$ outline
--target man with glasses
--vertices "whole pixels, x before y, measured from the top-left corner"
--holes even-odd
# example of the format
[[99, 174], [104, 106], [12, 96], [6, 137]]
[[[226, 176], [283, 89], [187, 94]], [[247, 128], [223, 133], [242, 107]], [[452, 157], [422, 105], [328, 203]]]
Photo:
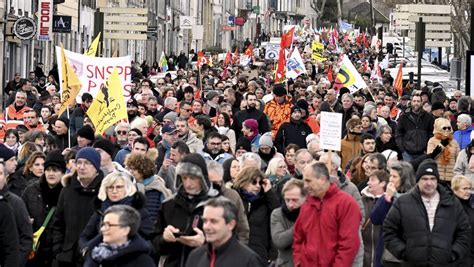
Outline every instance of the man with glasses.
[[180, 116], [177, 120], [175, 125], [178, 132], [178, 136], [179, 140], [185, 142], [187, 146], [188, 146], [191, 153], [195, 153], [199, 152], [204, 148], [203, 141], [197, 137], [195, 133], [191, 131], [190, 131], [189, 127], [188, 120]]
[[190, 117], [192, 113], [192, 111], [191, 102], [183, 101], [181, 101], [179, 107], [179, 118], [184, 118], [182, 119], [188, 120]]
[[158, 156], [156, 162], [157, 170], [161, 170], [160, 169], [165, 159], [169, 159], [170, 158], [171, 148], [173, 145], [178, 139], [178, 130], [177, 130], [175, 125], [171, 123], [167, 124], [164, 124], [161, 130], [162, 141], [158, 144], [157, 148], [158, 152]]
[[116, 155], [114, 161], [118, 163], [122, 166], [124, 166], [125, 159], [128, 154], [130, 154], [133, 146], [133, 144], [136, 138], [141, 137], [142, 135], [141, 131], [138, 129], [134, 128], [130, 130], [129, 129], [127, 136], [127, 140], [128, 144], [121, 149]]
[[54, 215], [53, 224], [53, 252], [56, 256], [56, 261], [59, 266], [78, 266], [81, 258], [78, 248], [78, 242], [80, 234], [88, 222], [95, 209], [93, 202], [97, 197], [104, 173], [100, 170], [101, 156], [93, 147], [87, 147], [78, 151], [76, 157], [77, 172], [70, 176], [65, 180], [66, 185], [63, 189], [59, 197], [57, 209]]
[[130, 125], [129, 124], [124, 122], [120, 122], [117, 126], [116, 125], [114, 130], [115, 134], [115, 146], [117, 149], [118, 150], [125, 147], [128, 143], [128, 133], [130, 129]]
[[403, 159], [406, 161], [410, 161], [421, 156], [426, 152], [428, 140], [433, 136], [434, 118], [422, 109], [421, 95], [413, 95], [411, 102], [411, 108], [407, 109], [399, 118], [398, 125], [395, 132], [396, 143], [402, 153]]
[[222, 138], [220, 134], [216, 132], [212, 132], [207, 135], [206, 145], [202, 152], [203, 154], [204, 159], [211, 161], [215, 161], [221, 164], [223, 164], [225, 160], [233, 156], [230, 154], [225, 152], [222, 148]]

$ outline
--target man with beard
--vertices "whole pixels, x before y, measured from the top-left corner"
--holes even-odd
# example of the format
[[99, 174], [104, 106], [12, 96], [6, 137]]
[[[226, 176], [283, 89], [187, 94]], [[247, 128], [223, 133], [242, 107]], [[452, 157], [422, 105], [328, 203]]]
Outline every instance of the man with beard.
[[246, 98], [247, 104], [247, 108], [236, 113], [234, 118], [232, 127], [235, 131], [237, 141], [242, 135], [242, 130], [241, 132], [243, 122], [249, 119], [255, 119], [258, 123], [258, 133], [264, 133], [270, 131], [269, 122], [267, 116], [261, 111], [256, 108], [257, 96], [253, 93], [247, 93]]
[[292, 108], [292, 100], [291, 96], [288, 96], [286, 89], [283, 84], [275, 84], [273, 90], [273, 99], [265, 105], [264, 113], [269, 117], [271, 124], [272, 137], [275, 138], [280, 127], [284, 123], [289, 121], [291, 116]]
[[282, 190], [282, 194], [283, 200], [280, 208], [273, 210], [270, 220], [272, 242], [278, 250], [277, 266], [294, 266], [292, 256], [293, 252], [292, 248], [293, 238], [294, 224], [299, 215], [300, 209], [306, 199], [306, 192], [303, 181], [293, 178], [285, 184]]
[[202, 151], [203, 155], [203, 156], [206, 161], [209, 160], [215, 161], [221, 164], [223, 164], [228, 158], [232, 157], [232, 155], [228, 153], [225, 152], [222, 148], [222, 138], [220, 134], [216, 132], [211, 132], [207, 135], [206, 146]]
[[232, 110], [234, 114], [240, 110], [240, 104], [242, 97], [242, 95], [234, 90], [233, 88], [229, 87], [224, 90], [224, 101], [232, 106]]
[[434, 118], [422, 109], [421, 95], [413, 95], [411, 102], [411, 108], [407, 109], [405, 113], [400, 116], [398, 125], [395, 134], [396, 142], [402, 153], [403, 159], [406, 161], [410, 161], [419, 157], [426, 152], [427, 144], [429, 139], [433, 134]]
[[358, 112], [362, 114], [365, 104], [366, 100], [365, 96], [361, 93], [355, 93], [354, 96], [354, 106], [357, 108]]
[[138, 104], [136, 100], [132, 98], [130, 98], [127, 103], [127, 108], [128, 120], [131, 121], [132, 121], [137, 117], [138, 113]]
[[201, 139], [197, 138], [196, 134], [191, 131], [190, 131], [187, 119], [180, 116], [177, 120], [175, 124], [176, 128], [178, 132], [178, 136], [179, 140], [185, 142], [188, 147], [189, 147], [190, 153], [196, 153], [202, 150], [204, 147], [203, 143]]
[[284, 148], [291, 144], [295, 144], [302, 148], [306, 148], [306, 137], [313, 132], [311, 129], [302, 119], [302, 115], [301, 108], [295, 105], [291, 109], [291, 115], [290, 122], [286, 122], [282, 124], [278, 131], [276, 135], [275, 141], [277, 148], [280, 153], [285, 153]]
[[347, 121], [346, 126], [347, 130], [347, 134], [341, 141], [341, 155], [342, 161], [341, 166], [346, 166], [349, 161], [356, 157], [360, 155], [361, 148], [360, 144], [359, 146], [362, 130], [362, 125], [360, 119], [356, 118], [352, 118]]
[[353, 104], [354, 102], [354, 98], [350, 93], [346, 93], [341, 97], [342, 103], [342, 112], [343, 116], [342, 125], [343, 123], [342, 132], [342, 136], [346, 135], [347, 131], [345, 125], [348, 120], [352, 118], [352, 117], [357, 111]]

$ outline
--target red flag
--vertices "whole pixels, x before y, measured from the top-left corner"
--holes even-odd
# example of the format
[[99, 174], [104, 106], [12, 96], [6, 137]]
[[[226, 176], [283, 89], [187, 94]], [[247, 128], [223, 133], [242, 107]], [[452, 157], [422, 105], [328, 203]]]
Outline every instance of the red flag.
[[394, 86], [393, 84], [394, 91], [395, 89], [397, 93], [399, 98], [402, 96], [403, 92], [403, 79], [402, 81], [403, 76], [403, 72], [402, 70], [403, 64], [401, 61], [400, 65], [396, 78], [394, 81]]
[[291, 47], [293, 41], [293, 37], [295, 29], [295, 27], [292, 27], [288, 32], [283, 34], [281, 38], [280, 48], [287, 48]]
[[333, 81], [333, 77], [332, 66], [330, 66], [328, 67], [328, 71], [327, 76], [329, 82], [330, 80], [331, 84]]
[[232, 59], [232, 55], [231, 55], [230, 51], [227, 51], [226, 56], [224, 62], [224, 66], [226, 66], [230, 64], [231, 64]]
[[245, 51], [245, 52], [244, 54], [250, 57], [253, 57], [253, 46], [250, 44]]
[[200, 51], [198, 53], [197, 65], [198, 67], [202, 67], [204, 65], [209, 63], [209, 61], [207, 57], [205, 57], [204, 52]]
[[280, 48], [279, 57], [277, 64], [277, 67], [275, 75], [275, 83], [280, 83], [284, 82], [285, 77], [286, 73], [285, 69], [286, 65], [286, 61], [285, 50], [286, 49]]
[[238, 64], [239, 62], [239, 56], [238, 49], [236, 46], [233, 57], [232, 58], [232, 64]]

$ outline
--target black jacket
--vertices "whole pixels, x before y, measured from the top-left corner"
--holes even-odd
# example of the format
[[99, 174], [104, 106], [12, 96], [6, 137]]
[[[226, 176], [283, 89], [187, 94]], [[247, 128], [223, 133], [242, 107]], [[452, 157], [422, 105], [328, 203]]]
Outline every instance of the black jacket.
[[282, 124], [278, 130], [277, 134], [275, 138], [275, 145], [277, 148], [278, 152], [283, 153], [286, 146], [290, 144], [295, 144], [302, 148], [306, 148], [306, 137], [312, 133], [312, 129], [305, 122], [301, 121], [297, 122], [291, 119], [290, 122], [286, 122]]
[[397, 152], [398, 156], [398, 159], [401, 160], [402, 158], [402, 153], [398, 147], [395, 141], [395, 138], [392, 137], [387, 143], [383, 143], [380, 137], [377, 137], [376, 140], [376, 151], [381, 153], [384, 151], [389, 149], [394, 151]]
[[[90, 218], [86, 226], [82, 232], [80, 236], [79, 242], [79, 246], [81, 250], [86, 247], [88, 251], [93, 247], [88, 243], [100, 234], [100, 223], [103, 219], [103, 215], [105, 211], [102, 206], [102, 201], [97, 198], [94, 203], [96, 210]], [[141, 222], [140, 220], [139, 234], [146, 239], [150, 239], [154, 230], [153, 220], [149, 214], [144, 206], [146, 201], [145, 197], [141, 192], [137, 192], [132, 198], [131, 206], [137, 210], [140, 214]], [[112, 203], [111, 205], [116, 205]]]
[[426, 150], [428, 141], [431, 136], [433, 136], [433, 131], [434, 121], [432, 115], [422, 110], [417, 114], [413, 112], [409, 109], [407, 109], [406, 113], [402, 114], [399, 119], [398, 126], [397, 125], [395, 136], [397, 145], [401, 152], [406, 152], [410, 154], [416, 155], [423, 154]]
[[208, 243], [202, 246], [193, 250], [190, 254], [185, 267], [209, 267], [210, 265], [211, 257], [214, 253], [215, 257], [214, 266], [237, 267], [263, 267], [267, 265], [257, 254], [246, 246], [242, 244], [234, 237], [233, 237], [227, 241], [227, 242], [217, 249], [215, 251]]
[[20, 251], [19, 238], [16, 224], [14, 216], [10, 207], [4, 197], [0, 194], [0, 266], [20, 266]]
[[[51, 190], [43, 178], [41, 180], [34, 182], [27, 187], [23, 193], [22, 197], [28, 211], [29, 215], [33, 220], [33, 231], [37, 231], [42, 225], [52, 207], [56, 207], [62, 187], [61, 183]], [[34, 262], [36, 266], [49, 266], [54, 258], [52, 250], [53, 242], [53, 224], [51, 219], [45, 229], [40, 239], [40, 245]]]
[[257, 200], [250, 202], [244, 197], [242, 191], [238, 190], [243, 202], [245, 211], [247, 215], [250, 229], [249, 242], [249, 247], [259, 255], [262, 259], [266, 260], [270, 258], [269, 254], [272, 247], [270, 224], [270, 218], [272, 211], [276, 208], [280, 207], [280, 201], [274, 188], [263, 194], [263, 188], [260, 195], [260, 196]]
[[436, 212], [433, 229], [430, 231], [427, 213], [418, 186], [414, 188], [408, 193], [401, 196], [394, 203], [388, 213], [383, 225], [383, 236], [385, 247], [397, 258], [401, 259], [409, 265], [417, 264], [417, 266], [454, 266], [455, 261], [469, 255], [469, 250], [471, 234], [471, 227], [462, 206], [460, 202], [445, 189], [440, 185], [438, 185], [438, 191], [440, 195], [440, 200]]
[[192, 199], [187, 198], [181, 190], [176, 195], [162, 203], [161, 209], [159, 212], [158, 219], [156, 223], [156, 229], [157, 235], [153, 242], [154, 247], [159, 256], [168, 256], [164, 265], [166, 267], [184, 266], [187, 258], [193, 248], [184, 245], [178, 242], [173, 243], [169, 243], [164, 240], [163, 235], [164, 229], [169, 225], [171, 225], [183, 232], [189, 235], [195, 235], [193, 228], [193, 225], [201, 229], [203, 224], [201, 217], [203, 213], [203, 209], [208, 196], [197, 197]]
[[[96, 261], [91, 258], [91, 253], [88, 253], [85, 260], [84, 267], [151, 267], [155, 267], [156, 265], [150, 255], [152, 250], [150, 245], [143, 238], [136, 234], [130, 241], [129, 245], [119, 250], [119, 252], [115, 255], [106, 260], [99, 262]], [[91, 241], [92, 248], [98, 246], [102, 241], [102, 236], [98, 236]]]
[[457, 265], [460, 266], [472, 266], [472, 261], [474, 258], [474, 230], [473, 232], [474, 226], [474, 206], [472, 202], [473, 200], [471, 196], [471, 199], [467, 200], [459, 199], [468, 218], [469, 222], [471, 226], [471, 234], [470, 253], [464, 257], [464, 259]]
[[94, 202], [97, 196], [103, 177], [101, 170], [98, 175], [87, 188], [82, 187], [77, 178], [77, 174], [73, 174], [65, 177], [70, 181], [65, 181], [66, 185], [63, 189], [59, 197], [57, 209], [53, 221], [53, 251], [58, 262], [63, 262], [72, 263], [80, 260], [78, 245], [79, 236], [87, 224], [95, 209]]
[[254, 110], [244, 110], [237, 112], [234, 116], [233, 124], [232, 125], [232, 129], [234, 129], [236, 135], [236, 139], [240, 138], [242, 136], [242, 132], [241, 131], [243, 122], [248, 119], [253, 119], [257, 120], [259, 133], [265, 133], [270, 131], [270, 124], [268, 119], [266, 115], [261, 111], [257, 109], [252, 109]]
[[15, 219], [17, 231], [19, 239], [20, 251], [19, 255], [20, 259], [20, 266], [24, 266], [32, 249], [33, 241], [33, 233], [31, 224], [29, 218], [28, 212], [24, 203], [22, 199], [18, 196], [10, 192], [5, 188], [0, 191], [0, 195], [5, 199], [10, 206], [12, 214], [13, 214]]

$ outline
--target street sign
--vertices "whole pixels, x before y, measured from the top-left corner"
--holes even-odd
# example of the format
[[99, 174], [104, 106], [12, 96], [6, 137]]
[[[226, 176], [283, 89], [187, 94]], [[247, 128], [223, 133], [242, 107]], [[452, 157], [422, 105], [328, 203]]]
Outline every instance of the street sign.
[[235, 16], [229, 16], [227, 20], [227, 25], [230, 26], [234, 26], [235, 24]]
[[192, 29], [192, 26], [196, 24], [195, 21], [195, 19], [191, 16], [180, 16], [180, 28], [183, 29]]
[[36, 33], [36, 29], [37, 29], [35, 21], [31, 18], [25, 17], [21, 18], [19, 18], [13, 25], [13, 32], [17, 38], [21, 39], [22, 40], [28, 40], [34, 37]]
[[40, 41], [48, 41], [52, 39], [53, 16], [53, 4], [52, 0], [39, 0], [38, 7], [38, 15], [39, 13], [38, 20], [38, 34], [37, 39]]
[[55, 33], [69, 33], [71, 32], [71, 28], [72, 20], [71, 16], [64, 16], [54, 15], [53, 18], [53, 27], [52, 31]]

